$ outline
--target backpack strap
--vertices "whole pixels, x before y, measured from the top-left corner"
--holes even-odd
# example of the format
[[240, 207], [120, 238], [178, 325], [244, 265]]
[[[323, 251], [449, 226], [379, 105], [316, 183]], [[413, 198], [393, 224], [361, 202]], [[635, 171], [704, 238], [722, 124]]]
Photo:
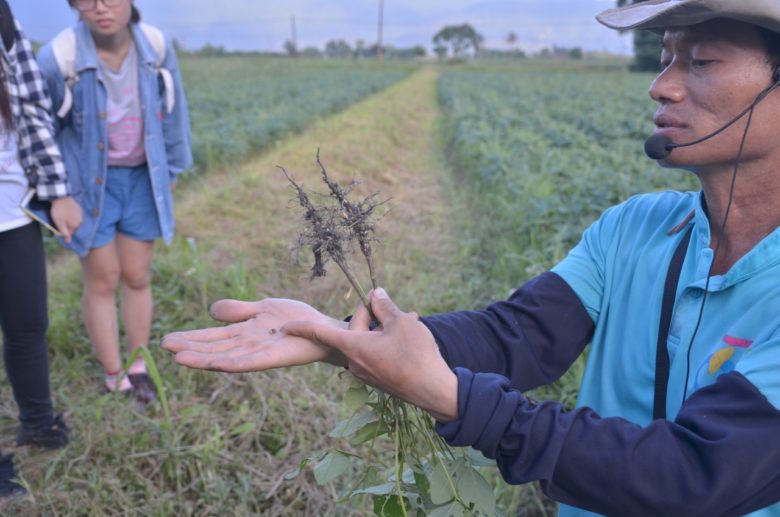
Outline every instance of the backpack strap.
[[[76, 69], [76, 35], [73, 28], [67, 28], [54, 38], [51, 44], [54, 56], [65, 82], [65, 86], [62, 104], [56, 113], [59, 118], [65, 118], [73, 106], [72, 87], [79, 79]], [[141, 22], [140, 28], [152, 47], [156, 55], [155, 67], [162, 80], [164, 87], [167, 113], [171, 113], [175, 104], [175, 93], [173, 77], [169, 70], [162, 67], [167, 54], [167, 47], [163, 33], [157, 28]]]
[[52, 50], [60, 72], [64, 79], [65, 84], [63, 100], [61, 105], [57, 112], [58, 118], [64, 118], [72, 108], [73, 100], [71, 88], [78, 80], [78, 76], [76, 72], [76, 36], [73, 28], [68, 28], [59, 33], [51, 42]]
[[165, 91], [166, 109], [170, 115], [175, 105], [175, 94], [173, 77], [169, 70], [162, 66], [165, 60], [167, 53], [167, 48], [165, 39], [163, 34], [158, 28], [142, 22], [138, 25], [151, 45], [157, 56], [157, 60], [155, 64], [158, 73], [162, 79]]

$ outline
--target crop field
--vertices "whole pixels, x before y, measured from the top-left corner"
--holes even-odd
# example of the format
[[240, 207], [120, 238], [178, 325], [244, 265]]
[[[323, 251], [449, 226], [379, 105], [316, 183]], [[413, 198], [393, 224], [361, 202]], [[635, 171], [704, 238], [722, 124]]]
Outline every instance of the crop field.
[[475, 69], [446, 72], [441, 77], [441, 102], [448, 118], [447, 139], [455, 176], [476, 228], [469, 232], [475, 239], [470, 243], [474, 269], [481, 272], [473, 286], [472, 297], [483, 303], [515, 286], [520, 280], [549, 268], [564, 257], [566, 252], [577, 243], [582, 232], [605, 209], [637, 193], [669, 188], [683, 188], [694, 185], [680, 171], [664, 171], [644, 156], [641, 143], [651, 133], [654, 104], [644, 92], [651, 76], [612, 70]]
[[[13, 446], [17, 412], [7, 383], [2, 384], [0, 448], [16, 453], [18, 469], [32, 495], [24, 500], [0, 502], [0, 514], [89, 515], [371, 515], [375, 511], [370, 497], [343, 497], [368, 464], [377, 478], [385, 479], [393, 461], [386, 453], [392, 444], [380, 441], [375, 452], [328, 434], [348, 413], [342, 399], [349, 384], [346, 373], [325, 364], [238, 376], [179, 368], [157, 345], [166, 332], [209, 326], [208, 305], [222, 297], [249, 300], [272, 296], [302, 299], [330, 315], [349, 315], [359, 301], [336, 270], [321, 280], [309, 281], [310, 257], [290, 254], [302, 222], [294, 194], [275, 166], [282, 165], [308, 189], [320, 186], [314, 155], [319, 148], [330, 175], [340, 181], [359, 180], [358, 194], [378, 192], [389, 208], [379, 223], [378, 261], [380, 281], [402, 308], [423, 314], [482, 307], [559, 261], [602, 210], [636, 193], [669, 188], [696, 188], [682, 172], [662, 170], [644, 156], [641, 145], [651, 128], [654, 105], [645, 92], [651, 78], [611, 66], [564, 67], [557, 63], [482, 64], [441, 67], [420, 65], [331, 63], [244, 58], [183, 59], [182, 68], [191, 110], [197, 171], [176, 190], [177, 237], [171, 246], [158, 245], [153, 266], [155, 313], [149, 352], [159, 370], [160, 400], [143, 408], [101, 390], [101, 372], [80, 320], [80, 266], [70, 254], [52, 253], [49, 270], [51, 375], [55, 402], [73, 429], [71, 445], [54, 453]], [[496, 515], [554, 516], [555, 506], [535, 484], [510, 488], [490, 466], [482, 471], [496, 495]], [[292, 475], [305, 459], [319, 460], [334, 447], [355, 457], [335, 480], [320, 484], [309, 466]], [[534, 394], [574, 404], [582, 367], [581, 360], [557, 383]]]
[[191, 112], [194, 154], [197, 167], [208, 168], [239, 163], [253, 153], [265, 148], [292, 132], [300, 130], [318, 118], [340, 110], [406, 76], [413, 70], [413, 66], [403, 64], [380, 67], [370, 63], [361, 66], [342, 62], [313, 62], [300, 65], [289, 60], [247, 57], [243, 58], [191, 58], [183, 60], [181, 67]]

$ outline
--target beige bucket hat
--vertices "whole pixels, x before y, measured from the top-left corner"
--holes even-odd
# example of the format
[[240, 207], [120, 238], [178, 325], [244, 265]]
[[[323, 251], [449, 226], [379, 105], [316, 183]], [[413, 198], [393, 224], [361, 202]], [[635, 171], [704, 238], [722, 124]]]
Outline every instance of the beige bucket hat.
[[748, 23], [780, 33], [780, 0], [648, 0], [618, 8], [609, 9], [598, 15], [597, 20], [606, 26], [617, 30], [638, 29], [646, 29], [658, 32], [668, 27], [694, 25], [718, 18], [732, 19]]

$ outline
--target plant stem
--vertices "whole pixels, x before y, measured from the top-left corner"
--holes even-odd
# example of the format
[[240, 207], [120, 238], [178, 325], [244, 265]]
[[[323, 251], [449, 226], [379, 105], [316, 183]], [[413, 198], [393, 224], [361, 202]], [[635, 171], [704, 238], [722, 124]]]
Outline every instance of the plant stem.
[[341, 261], [334, 258], [334, 260], [347, 278], [357, 293], [361, 301], [361, 302], [368, 311], [372, 322], [380, 323], [376, 317], [372, 309], [366, 294], [362, 287], [352, 273], [346, 264]]
[[356, 291], [360, 299], [364, 306], [370, 310], [370, 306], [365, 292], [346, 264], [339, 260], [334, 260], [349, 281], [352, 286]]
[[395, 422], [394, 428], [395, 456], [395, 463], [396, 491], [399, 503], [404, 517], [408, 517], [408, 513], [403, 495], [402, 485], [403, 467], [402, 459], [400, 455], [401, 443], [401, 426], [399, 410], [397, 405], [400, 401], [398, 399], [392, 398], [393, 410], [393, 414]]

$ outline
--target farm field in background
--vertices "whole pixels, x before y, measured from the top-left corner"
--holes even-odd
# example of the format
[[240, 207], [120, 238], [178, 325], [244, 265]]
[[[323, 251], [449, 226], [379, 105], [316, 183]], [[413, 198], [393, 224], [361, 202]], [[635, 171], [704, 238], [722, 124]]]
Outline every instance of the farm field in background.
[[[314, 155], [319, 146], [328, 169], [339, 181], [359, 178], [366, 183], [358, 188], [392, 197], [379, 249], [380, 279], [403, 308], [427, 313], [481, 307], [560, 260], [604, 208], [642, 191], [695, 186], [683, 173], [660, 169], [642, 154], [642, 143], [652, 127], [653, 104], [645, 93], [651, 76], [631, 74], [617, 67], [570, 67], [536, 61], [436, 68], [387, 63], [383, 66], [245, 58], [187, 58], [181, 64], [191, 109], [197, 173], [177, 191], [179, 235], [171, 247], [159, 246], [154, 267], [155, 317], [151, 351], [158, 363], [172, 411], [167, 419], [157, 403], [140, 416], [127, 401], [99, 392], [100, 371], [80, 320], [78, 263], [58, 253], [50, 273], [52, 383], [56, 405], [75, 429], [73, 443], [60, 453], [16, 450], [21, 472], [36, 498], [0, 511], [68, 515], [218, 515], [227, 511], [241, 515], [367, 515], [371, 510], [370, 501], [337, 502], [347, 479], [319, 487], [309, 471], [291, 481], [283, 476], [308, 455], [336, 445], [328, 433], [345, 412], [340, 397], [346, 386], [336, 369], [323, 365], [266, 373], [233, 376], [181, 369], [154, 345], [169, 331], [208, 325], [207, 305], [222, 297], [253, 299], [264, 295], [303, 297], [328, 314], [347, 314], [358, 302], [334, 271], [323, 283], [309, 283], [307, 263], [293, 264], [288, 253], [300, 224], [292, 194], [274, 166], [285, 165], [299, 180], [315, 188], [318, 181]], [[553, 516], [555, 507], [535, 486], [509, 487], [489, 468], [484, 474], [495, 487], [500, 509], [507, 515]], [[573, 404], [581, 368], [580, 362], [557, 384], [536, 394]], [[0, 446], [11, 451], [16, 413], [8, 385], [3, 383]]]
[[478, 271], [470, 296], [480, 304], [503, 294], [529, 276], [550, 268], [577, 243], [583, 230], [605, 209], [635, 194], [669, 188], [695, 188], [690, 176], [680, 171], [664, 171], [643, 154], [642, 143], [652, 131], [655, 105], [645, 93], [652, 76], [607, 69], [565, 69], [551, 65], [547, 69], [531, 65], [527, 67], [475, 67], [443, 72], [440, 83], [440, 97], [447, 119], [445, 131], [454, 174], [473, 226], [467, 233], [472, 237], [465, 249], [472, 259], [472, 271]]
[[187, 57], [180, 62], [191, 114], [195, 166], [208, 169], [223, 165], [235, 165], [292, 132], [299, 131], [318, 118], [343, 109], [364, 97], [381, 89], [409, 75], [415, 68], [414, 64], [394, 63], [381, 67], [373, 63], [357, 64], [341, 61], [296, 61], [257, 57], [238, 57], [209, 58]]

